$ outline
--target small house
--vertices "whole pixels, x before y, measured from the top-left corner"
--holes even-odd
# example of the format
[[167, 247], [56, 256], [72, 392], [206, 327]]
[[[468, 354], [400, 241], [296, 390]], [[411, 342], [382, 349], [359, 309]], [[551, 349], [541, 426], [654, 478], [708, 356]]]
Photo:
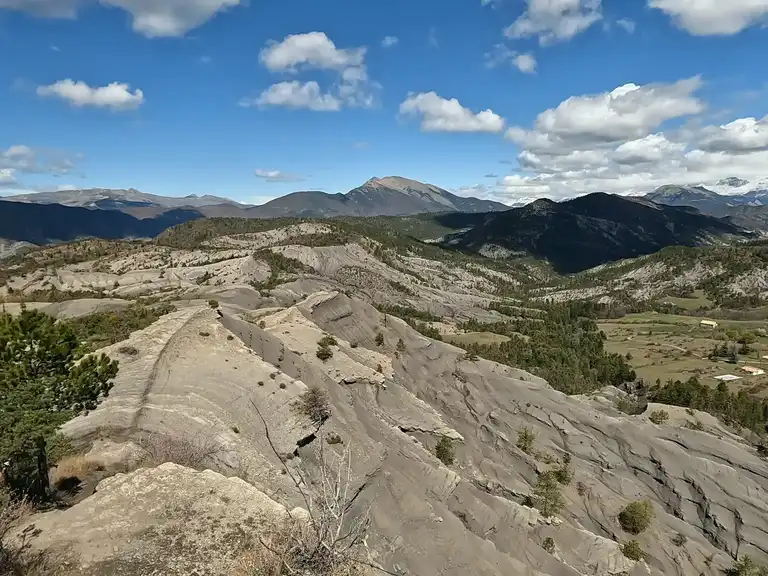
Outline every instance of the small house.
[[714, 329], [718, 327], [718, 323], [712, 320], [707, 320], [705, 319], [700, 321], [700, 326]]
[[715, 376], [714, 378], [721, 381], [726, 382], [734, 381], [742, 379], [741, 378], [741, 377], [729, 374], [725, 374], [723, 375]]

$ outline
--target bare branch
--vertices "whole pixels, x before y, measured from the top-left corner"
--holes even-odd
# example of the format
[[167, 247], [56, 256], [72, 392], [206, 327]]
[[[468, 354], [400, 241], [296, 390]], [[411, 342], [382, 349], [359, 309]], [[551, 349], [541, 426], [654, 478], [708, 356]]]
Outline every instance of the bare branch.
[[[311, 483], [299, 466], [294, 471], [288, 467], [275, 446], [266, 421], [255, 402], [250, 402], [263, 424], [267, 440], [272, 451], [278, 458], [304, 500], [311, 520], [309, 524], [293, 518], [283, 529], [288, 531], [276, 537], [277, 547], [274, 540], [266, 541], [259, 537], [260, 545], [272, 555], [271, 561], [279, 561], [287, 573], [294, 574], [312, 573], [318, 576], [338, 576], [342, 574], [367, 574], [368, 570], [361, 570], [355, 566], [374, 569], [393, 576], [397, 575], [382, 568], [369, 561], [365, 536], [371, 524], [369, 506], [354, 519], [350, 518], [352, 507], [367, 483], [363, 483], [358, 489], [352, 490], [350, 486], [353, 480], [351, 447], [347, 445], [340, 455], [333, 450], [329, 457], [323, 442], [319, 441], [319, 476], [317, 484]], [[272, 576], [274, 569], [270, 570], [270, 565], [257, 567], [249, 576], [257, 573]]]
[[313, 515], [311, 502], [307, 495], [292, 472], [286, 464], [276, 448], [272, 440], [267, 423], [261, 412], [255, 403], [251, 398], [250, 403], [263, 423], [266, 438], [273, 452], [280, 462], [286, 472], [290, 477], [297, 489], [301, 494], [304, 500], [313, 525], [316, 525]]

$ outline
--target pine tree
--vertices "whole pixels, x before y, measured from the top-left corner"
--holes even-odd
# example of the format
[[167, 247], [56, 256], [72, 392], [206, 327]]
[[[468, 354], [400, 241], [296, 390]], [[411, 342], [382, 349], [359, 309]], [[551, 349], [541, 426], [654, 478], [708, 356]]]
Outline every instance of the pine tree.
[[565, 507], [565, 502], [561, 492], [561, 489], [556, 476], [551, 470], [540, 475], [537, 484], [534, 489], [536, 506], [544, 517], [551, 517], [556, 515]]
[[38, 500], [46, 499], [48, 486], [46, 452], [47, 441], [52, 437], [59, 426], [81, 412], [94, 409], [102, 397], [108, 394], [117, 371], [117, 362], [104, 355], [83, 357], [83, 349], [71, 328], [40, 312], [23, 309], [20, 315], [15, 317], [7, 313], [0, 313], [0, 459], [4, 481], [14, 491]]

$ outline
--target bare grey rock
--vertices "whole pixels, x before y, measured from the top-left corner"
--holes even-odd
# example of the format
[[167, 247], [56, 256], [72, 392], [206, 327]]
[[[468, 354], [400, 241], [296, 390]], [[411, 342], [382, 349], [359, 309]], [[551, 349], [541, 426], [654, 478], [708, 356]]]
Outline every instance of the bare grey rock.
[[[165, 317], [128, 341], [140, 351], [135, 359], [124, 361], [111, 397], [92, 413], [66, 424], [64, 431], [77, 439], [137, 440], [143, 434], [209, 435], [219, 446], [210, 464], [226, 474], [239, 474], [238, 464], [245, 461], [250, 468], [243, 477], [289, 509], [303, 502], [266, 441], [256, 408], [265, 416], [277, 449], [287, 464], [314, 479], [320, 466], [319, 445], [331, 434], [352, 451], [352, 487], [360, 492], [353, 510], [358, 513], [370, 506], [373, 522], [367, 543], [376, 560], [389, 569], [422, 576], [505, 575], [509, 574], [590, 575], [648, 574], [715, 575], [743, 553], [768, 561], [768, 465], [744, 441], [701, 414], [705, 432], [685, 428], [685, 415], [671, 407], [669, 422], [657, 427], [645, 415], [627, 416], [612, 407], [618, 391], [607, 389], [595, 395], [567, 397], [529, 373], [481, 359], [470, 363], [461, 349], [424, 337], [398, 318], [383, 315], [361, 300], [329, 291], [313, 293], [289, 308], [275, 307], [243, 314], [226, 307], [222, 318], [205, 306], [191, 306]], [[567, 507], [558, 518], [546, 519], [528, 505], [538, 474], [554, 467], [566, 452], [572, 454], [575, 479], [562, 489]], [[297, 415], [294, 402], [308, 386], [318, 386], [328, 393], [333, 415], [318, 428]], [[656, 517], [648, 531], [634, 537], [622, 532], [616, 516], [627, 503], [644, 498], [652, 500]], [[440, 436], [453, 437], [457, 462], [447, 468], [433, 454]], [[649, 558], [636, 564], [623, 556], [619, 545], [636, 537]], [[535, 458], [516, 448], [517, 432], [525, 426], [535, 431]], [[324, 362], [316, 357], [317, 342], [325, 333], [334, 335], [333, 357]], [[548, 554], [541, 546], [547, 536], [556, 542], [556, 554]], [[674, 543], [680, 533], [687, 538], [683, 547]], [[374, 342], [379, 331], [385, 338], [381, 347]], [[101, 450], [116, 454], [107, 442]], [[396, 350], [401, 338], [406, 350]], [[112, 356], [119, 346], [105, 349]]]
[[38, 533], [31, 541], [32, 551], [43, 551], [57, 560], [57, 575], [101, 576], [107, 574], [127, 576], [165, 575], [174, 576], [231, 574], [243, 552], [257, 543], [259, 537], [275, 527], [289, 512], [284, 507], [239, 478], [227, 478], [210, 470], [199, 472], [170, 463], [154, 468], [143, 468], [129, 474], [120, 474], [101, 481], [95, 494], [71, 508], [36, 515], [30, 520]]

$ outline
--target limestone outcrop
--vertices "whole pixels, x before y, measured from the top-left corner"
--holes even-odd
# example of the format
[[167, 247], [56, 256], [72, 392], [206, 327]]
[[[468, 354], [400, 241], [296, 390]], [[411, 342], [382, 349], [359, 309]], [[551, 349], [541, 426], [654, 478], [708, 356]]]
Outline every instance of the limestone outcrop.
[[[206, 306], [191, 306], [171, 314], [106, 352], [121, 359], [121, 369], [110, 397], [94, 411], [67, 424], [63, 430], [81, 443], [101, 438], [134, 443], [149, 434], [205, 438], [217, 445], [205, 464], [227, 475], [241, 477], [287, 509], [302, 505], [300, 494], [282, 467], [303, 471], [307, 479], [317, 478], [322, 444], [325, 455], [351, 452], [351, 489], [357, 494], [353, 514], [370, 509], [372, 523], [367, 543], [373, 558], [394, 574], [455, 576], [673, 574], [714, 576], [743, 554], [768, 562], [768, 464], [746, 442], [698, 414], [707, 425], [702, 432], [685, 427], [685, 415], [676, 414], [659, 427], [644, 415], [629, 416], [612, 409], [610, 390], [591, 396], [568, 397], [527, 372], [484, 360], [468, 361], [463, 350], [423, 336], [394, 316], [385, 316], [361, 300], [333, 291], [318, 292], [287, 308], [271, 308], [245, 315], [226, 307], [222, 317]], [[567, 452], [572, 455], [573, 481], [562, 489], [567, 506], [559, 517], [545, 520], [530, 504], [539, 473], [554, 468]], [[651, 499], [656, 515], [649, 529], [638, 536], [623, 533], [616, 516], [630, 501]], [[298, 399], [311, 386], [326, 391], [333, 415], [319, 425], [297, 411]], [[147, 471], [104, 482], [95, 495], [65, 514], [77, 514], [93, 499], [108, 507], [111, 483], [128, 486]], [[449, 467], [434, 456], [434, 446], [443, 435], [453, 439], [457, 460]], [[621, 553], [620, 544], [637, 538], [647, 557], [634, 563]], [[529, 455], [516, 447], [517, 433], [526, 426], [537, 435]], [[316, 354], [318, 339], [333, 334], [332, 357], [323, 362]], [[128, 359], [119, 355], [121, 346], [134, 346], [140, 353]], [[269, 445], [259, 413], [265, 418], [275, 450]], [[551, 553], [541, 547], [548, 537], [556, 545]]]
[[240, 478], [228, 478], [210, 470], [199, 472], [171, 463], [154, 468], [143, 468], [128, 474], [120, 474], [102, 481], [93, 495], [69, 509], [39, 514], [29, 520], [37, 535], [31, 540], [32, 552], [45, 551], [57, 576], [102, 576], [108, 574], [127, 576], [163, 575], [174, 576], [233, 574], [241, 557], [251, 548], [258, 545], [259, 536], [274, 530], [285, 519], [288, 510]]

